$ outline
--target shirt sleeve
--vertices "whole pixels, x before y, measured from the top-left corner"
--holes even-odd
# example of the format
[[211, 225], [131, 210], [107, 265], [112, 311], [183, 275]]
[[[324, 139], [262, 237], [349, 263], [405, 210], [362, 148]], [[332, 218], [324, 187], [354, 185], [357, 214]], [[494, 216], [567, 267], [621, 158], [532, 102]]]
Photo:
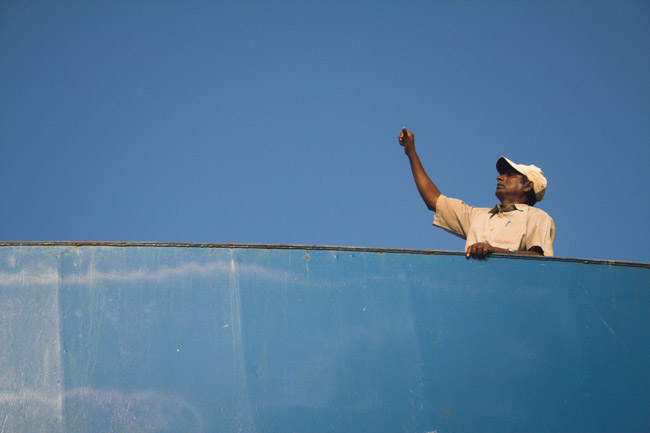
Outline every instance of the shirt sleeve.
[[463, 239], [467, 239], [467, 237], [474, 208], [457, 199], [450, 198], [443, 195], [440, 195], [436, 203], [436, 209], [433, 221], [433, 225], [441, 228]]
[[543, 211], [535, 209], [537, 211], [532, 218], [530, 218], [527, 224], [526, 241], [526, 248], [538, 247], [542, 249], [544, 256], [553, 256], [553, 243], [555, 235], [555, 227], [553, 219]]

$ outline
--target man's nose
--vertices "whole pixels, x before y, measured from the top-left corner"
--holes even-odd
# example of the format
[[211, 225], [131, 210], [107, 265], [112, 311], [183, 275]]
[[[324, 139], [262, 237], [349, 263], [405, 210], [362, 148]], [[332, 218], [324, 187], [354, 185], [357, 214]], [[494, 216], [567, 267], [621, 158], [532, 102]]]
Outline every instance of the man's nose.
[[500, 174], [496, 177], [496, 180], [501, 182], [502, 180], [503, 182], [503, 176], [504, 175]]

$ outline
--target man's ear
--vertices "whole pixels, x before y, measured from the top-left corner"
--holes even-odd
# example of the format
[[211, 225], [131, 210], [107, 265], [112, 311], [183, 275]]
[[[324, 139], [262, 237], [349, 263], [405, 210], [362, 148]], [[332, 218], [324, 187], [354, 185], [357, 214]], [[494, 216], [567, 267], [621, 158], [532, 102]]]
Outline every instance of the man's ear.
[[532, 181], [529, 181], [524, 184], [523, 189], [524, 192], [528, 192], [528, 191], [532, 190], [534, 185]]

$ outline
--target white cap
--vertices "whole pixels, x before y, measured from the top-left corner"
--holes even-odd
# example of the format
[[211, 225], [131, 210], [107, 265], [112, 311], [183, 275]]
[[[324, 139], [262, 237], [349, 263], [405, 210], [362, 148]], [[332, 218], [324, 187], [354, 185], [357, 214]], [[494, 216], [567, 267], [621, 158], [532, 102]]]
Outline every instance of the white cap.
[[511, 169], [512, 169], [526, 176], [529, 181], [533, 182], [533, 188], [537, 201], [541, 201], [545, 194], [547, 186], [547, 181], [541, 169], [534, 165], [527, 165], [517, 164], [503, 156], [498, 159], [496, 166], [497, 170], [501, 175]]

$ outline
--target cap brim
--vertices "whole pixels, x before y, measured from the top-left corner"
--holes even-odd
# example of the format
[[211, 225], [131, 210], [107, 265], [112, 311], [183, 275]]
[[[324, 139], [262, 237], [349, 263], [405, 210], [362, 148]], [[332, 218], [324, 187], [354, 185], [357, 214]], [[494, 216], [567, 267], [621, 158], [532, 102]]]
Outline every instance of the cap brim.
[[518, 172], [519, 172], [515, 167], [514, 163], [505, 157], [501, 156], [498, 160], [496, 164], [496, 168], [499, 174], [503, 174], [510, 170], [514, 170]]

